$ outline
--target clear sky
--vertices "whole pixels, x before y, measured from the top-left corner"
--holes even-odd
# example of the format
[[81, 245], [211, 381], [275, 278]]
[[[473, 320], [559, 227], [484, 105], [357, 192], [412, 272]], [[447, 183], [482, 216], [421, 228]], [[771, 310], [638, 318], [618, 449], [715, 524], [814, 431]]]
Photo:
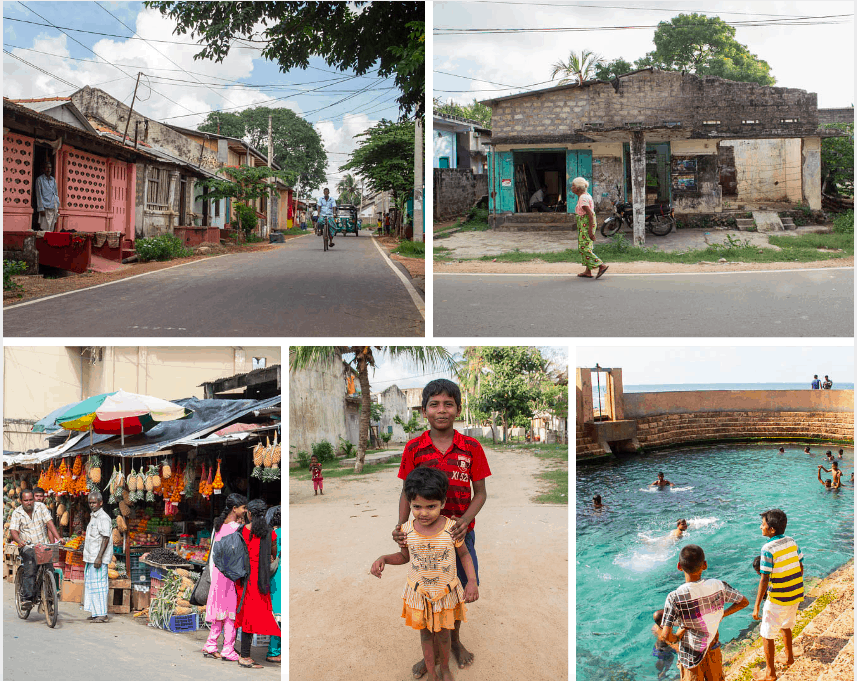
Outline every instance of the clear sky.
[[[542, 0], [524, 1], [489, 0], [476, 2], [434, 2], [434, 28], [515, 28], [574, 27], [585, 30], [551, 33], [486, 33], [445, 35], [434, 33], [433, 63], [434, 97], [466, 103], [549, 86], [551, 64], [566, 59], [570, 51], [591, 50], [610, 60], [621, 57], [632, 63], [654, 49], [653, 33], [659, 21], [668, 21], [679, 14], [697, 13], [718, 16], [728, 23], [765, 21], [761, 26], [736, 26], [735, 39], [769, 64], [777, 86], [802, 89], [817, 93], [819, 108], [850, 107], [854, 102], [854, 3], [850, 1], [774, 2], [640, 2], [632, 0], [575, 2]], [[806, 20], [810, 25], [772, 25], [770, 21], [783, 21], [791, 17], [829, 17], [833, 15], [849, 15], [845, 17]], [[482, 79], [492, 83], [470, 80], [458, 76]]]
[[[369, 374], [372, 391], [381, 391], [394, 384], [403, 389], [416, 387], [423, 388], [429, 381], [439, 378], [455, 379], [450, 373], [435, 373], [427, 374], [406, 361], [397, 359], [392, 361], [386, 354], [379, 357], [376, 353], [376, 369]], [[558, 364], [568, 366], [568, 347], [538, 347], [543, 355], [551, 359]], [[444, 346], [460, 359], [464, 346]]]
[[[12, 99], [66, 96], [86, 85], [100, 88], [129, 106], [138, 72], [144, 72], [134, 109], [153, 119], [193, 129], [213, 110], [238, 110], [257, 105], [289, 108], [314, 125], [321, 136], [328, 155], [327, 183], [336, 197], [335, 185], [343, 175], [338, 169], [357, 144], [353, 137], [384, 118], [398, 120], [397, 91], [391, 78], [381, 79], [371, 71], [362, 77], [332, 69], [320, 59], [312, 58], [308, 69], [281, 73], [277, 64], [260, 58], [260, 48], [235, 43], [227, 58], [220, 63], [192, 59], [200, 49], [188, 35], [173, 35], [175, 22], [138, 2], [93, 2], [3, 2], [3, 49], [34, 65], [28, 65], [4, 53], [3, 95]], [[116, 37], [84, 33], [80, 30], [124, 36]], [[63, 28], [70, 37], [53, 27], [38, 24], [52, 24]], [[151, 42], [134, 39], [134, 32]]]
[[622, 368], [624, 385], [653, 384], [709, 383], [806, 383], [808, 387], [814, 374], [829, 375], [833, 383], [854, 383], [854, 345], [814, 347], [803, 346], [715, 347], [687, 345], [673, 347], [666, 344], [660, 347], [579, 347], [576, 354], [576, 366], [593, 368], [596, 363], [605, 368]]

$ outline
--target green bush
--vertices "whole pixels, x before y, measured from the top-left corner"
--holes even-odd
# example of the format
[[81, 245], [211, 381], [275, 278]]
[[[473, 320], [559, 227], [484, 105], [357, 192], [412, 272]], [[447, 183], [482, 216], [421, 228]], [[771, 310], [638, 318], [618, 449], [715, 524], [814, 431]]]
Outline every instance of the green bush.
[[303, 450], [297, 452], [296, 456], [298, 461], [299, 467], [308, 469], [310, 464], [310, 454]]
[[243, 203], [236, 203], [234, 206], [234, 211], [236, 220], [239, 226], [248, 236], [257, 227], [258, 221], [255, 209]]
[[841, 233], [854, 234], [854, 214], [853, 210], [846, 211], [848, 212], [837, 214], [833, 220], [833, 231], [836, 233]]
[[186, 257], [192, 255], [192, 250], [185, 248], [181, 239], [173, 234], [164, 234], [155, 237], [139, 239], [136, 242], [135, 247], [138, 258], [141, 262], [154, 261], [165, 261], [177, 258]]
[[339, 441], [339, 448], [341, 453], [347, 458], [351, 457], [356, 456], [357, 448], [353, 443], [340, 436]]
[[318, 443], [314, 443], [311, 445], [312, 453], [321, 462], [333, 461], [335, 458], [335, 454], [333, 446], [328, 440], [323, 440]]
[[12, 276], [21, 274], [27, 270], [27, 263], [22, 261], [3, 260], [3, 291], [20, 291], [24, 288], [12, 280]]
[[421, 258], [425, 257], [425, 242], [415, 242], [406, 240], [401, 242], [392, 252], [400, 255], [404, 257]]

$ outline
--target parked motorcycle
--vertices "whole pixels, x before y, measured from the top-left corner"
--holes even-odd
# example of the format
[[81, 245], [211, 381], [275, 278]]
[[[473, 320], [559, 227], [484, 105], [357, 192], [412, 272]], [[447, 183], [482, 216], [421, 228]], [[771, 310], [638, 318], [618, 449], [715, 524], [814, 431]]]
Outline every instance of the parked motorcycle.
[[[676, 222], [672, 205], [667, 203], [649, 205], [645, 207], [645, 230], [657, 236], [666, 236], [675, 228]], [[623, 223], [633, 230], [633, 204], [629, 202], [622, 202], [618, 185], [616, 185], [618, 199], [613, 202], [614, 214], [607, 218], [602, 225], [601, 230], [602, 235], [606, 237], [612, 236], [620, 231]]]

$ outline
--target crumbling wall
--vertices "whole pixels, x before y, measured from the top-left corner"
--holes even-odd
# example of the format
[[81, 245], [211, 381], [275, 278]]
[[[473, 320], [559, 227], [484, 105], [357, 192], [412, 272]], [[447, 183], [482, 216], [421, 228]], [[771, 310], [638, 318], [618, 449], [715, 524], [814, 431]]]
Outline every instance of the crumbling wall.
[[802, 198], [801, 182], [802, 164], [801, 150], [802, 144], [800, 139], [741, 139], [720, 141], [721, 147], [727, 146], [732, 147], [736, 172], [737, 192], [735, 199], [737, 203], [764, 201], [771, 201], [799, 203]]
[[434, 193], [434, 219], [448, 219], [466, 215], [478, 200], [488, 194], [488, 174], [475, 174], [469, 169], [445, 169], [435, 168], [433, 173]]

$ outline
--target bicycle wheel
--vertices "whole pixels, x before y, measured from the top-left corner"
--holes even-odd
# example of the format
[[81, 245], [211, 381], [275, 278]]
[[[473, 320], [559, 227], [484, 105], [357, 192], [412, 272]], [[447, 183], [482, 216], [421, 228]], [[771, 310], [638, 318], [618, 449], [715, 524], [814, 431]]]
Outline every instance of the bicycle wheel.
[[21, 589], [23, 578], [23, 573], [20, 565], [16, 573], [14, 584], [15, 592], [15, 603], [18, 616], [22, 619], [27, 619], [30, 613], [31, 607], [25, 607], [22, 605], [21, 594]]
[[324, 252], [328, 250], [329, 228], [326, 220], [322, 229], [323, 243]]
[[619, 218], [614, 216], [605, 220], [600, 230], [603, 236], [609, 237], [620, 231], [622, 224], [622, 220]]
[[50, 628], [54, 628], [57, 622], [58, 616], [58, 597], [53, 573], [44, 570], [42, 584], [42, 601], [46, 622]]
[[666, 236], [671, 232], [675, 224], [675, 220], [672, 216], [667, 215], [667, 216], [654, 216], [649, 224], [649, 231], [656, 236]]

